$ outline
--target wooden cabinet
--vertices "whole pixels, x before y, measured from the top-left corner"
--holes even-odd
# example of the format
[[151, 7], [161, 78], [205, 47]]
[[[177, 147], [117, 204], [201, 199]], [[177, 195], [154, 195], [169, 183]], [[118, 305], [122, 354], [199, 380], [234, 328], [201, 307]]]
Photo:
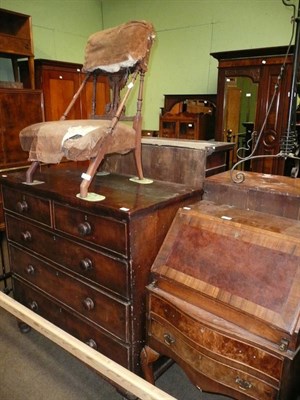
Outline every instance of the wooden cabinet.
[[[28, 153], [22, 150], [19, 139], [19, 132], [28, 125], [43, 121], [42, 94], [40, 90], [24, 89], [8, 89], [0, 88], [0, 170], [16, 167], [21, 167], [28, 164]], [[2, 208], [2, 197], [0, 193], [0, 229], [4, 229], [4, 218]]]
[[215, 105], [216, 95], [165, 95], [164, 107], [161, 109], [159, 135], [160, 137], [181, 139], [204, 140], [212, 139], [214, 137]]
[[17, 64], [18, 59], [26, 57], [28, 58], [29, 79], [31, 89], [34, 89], [34, 57], [33, 42], [31, 20], [31, 16], [18, 13], [0, 8], [0, 56], [3, 57], [11, 58], [12, 61], [15, 80], [19, 82], [19, 76]]
[[[39, 59], [35, 61], [35, 79], [36, 87], [42, 90], [44, 97], [45, 117], [46, 121], [55, 120], [59, 120], [66, 110], [74, 95], [77, 91], [85, 76], [81, 71], [83, 65], [72, 63]], [[67, 119], [87, 119], [92, 111], [92, 103], [93, 83], [91, 78], [83, 91], [68, 115]], [[96, 102], [97, 106], [96, 113], [100, 115], [104, 113], [106, 105], [109, 103], [110, 95], [110, 90], [106, 76], [99, 76], [97, 84], [97, 93]], [[27, 65], [23, 63], [19, 63], [21, 77], [25, 84], [28, 85], [28, 74]]]
[[25, 126], [43, 121], [42, 102], [42, 94], [40, 90], [22, 89], [6, 89], [0, 88], [0, 141], [1, 145], [0, 150], [0, 168], [7, 168], [27, 164], [28, 157], [28, 153], [22, 150], [19, 139], [19, 133]]
[[128, 177], [117, 175], [98, 176], [93, 182], [91, 190], [103, 194], [107, 199], [94, 203], [83, 201], [76, 197], [80, 183], [80, 171], [68, 168], [49, 167], [44, 169], [36, 177], [45, 183], [38, 185], [23, 185], [25, 172], [10, 173], [7, 177], [1, 177], [4, 207], [6, 215], [10, 260], [13, 276], [14, 297], [19, 301], [128, 369], [140, 374], [139, 354], [145, 340], [145, 288], [149, 281], [149, 270], [175, 214], [179, 207], [195, 202], [201, 196], [201, 192], [182, 185], [156, 181], [151, 185], [140, 185], [130, 182]]
[[300, 282], [299, 267], [300, 248], [299, 221], [248, 209], [240, 209], [231, 205], [219, 204], [203, 200], [187, 208], [183, 208], [178, 211], [164, 242], [151, 268], [153, 283], [148, 286], [148, 327], [147, 346], [142, 354], [145, 373], [149, 380], [154, 380], [148, 366], [161, 355], [171, 357], [181, 366], [196, 386], [205, 391], [222, 394], [240, 400], [295, 400], [300, 393], [299, 373], [300, 369], [300, 340], [299, 329], [300, 297], [299, 286]]
[[[239, 135], [245, 131], [243, 124], [254, 123], [255, 139], [262, 129], [262, 136], [255, 155], [275, 155], [279, 153], [281, 140], [287, 130], [288, 114], [290, 99], [289, 95], [291, 87], [293, 57], [290, 53], [286, 60], [284, 71], [279, 83], [273, 103], [271, 104], [278, 78], [281, 72], [281, 68], [285, 60], [286, 47], [268, 48], [212, 53], [212, 56], [218, 60], [218, 80], [216, 126], [216, 140], [224, 140], [228, 134], [236, 138], [237, 144]], [[284, 158], [268, 157], [252, 160], [250, 167], [252, 171], [284, 175]], [[266, 119], [266, 114], [270, 107], [270, 113]]]

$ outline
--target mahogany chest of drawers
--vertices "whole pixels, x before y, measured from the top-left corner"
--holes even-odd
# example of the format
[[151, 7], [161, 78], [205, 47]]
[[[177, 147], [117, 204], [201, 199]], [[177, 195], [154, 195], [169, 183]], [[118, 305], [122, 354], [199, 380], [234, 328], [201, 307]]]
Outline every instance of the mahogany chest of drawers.
[[190, 189], [183, 185], [156, 181], [150, 185], [140, 185], [129, 181], [128, 177], [117, 175], [97, 176], [91, 186], [91, 191], [105, 195], [105, 200], [98, 202], [88, 202], [76, 197], [79, 190], [81, 170], [67, 168], [44, 167], [36, 177], [42, 184], [24, 185], [25, 171], [16, 172], [1, 176], [2, 191], [11, 267], [13, 275], [13, 292], [16, 299], [49, 320], [133, 372], [140, 374], [139, 355], [145, 339], [145, 288], [149, 281], [150, 268], [178, 208], [196, 201], [201, 197], [201, 191]]
[[244, 210], [226, 205], [220, 205], [207, 201], [201, 202], [179, 210], [151, 269], [153, 282], [148, 286], [148, 326], [147, 345], [142, 352], [142, 362], [145, 375], [149, 381], [154, 381], [151, 369], [152, 363], [162, 355], [172, 358], [181, 366], [194, 384], [205, 391], [218, 393], [240, 400], [293, 400], [300, 394], [300, 333], [300, 222], [295, 220], [250, 210]]

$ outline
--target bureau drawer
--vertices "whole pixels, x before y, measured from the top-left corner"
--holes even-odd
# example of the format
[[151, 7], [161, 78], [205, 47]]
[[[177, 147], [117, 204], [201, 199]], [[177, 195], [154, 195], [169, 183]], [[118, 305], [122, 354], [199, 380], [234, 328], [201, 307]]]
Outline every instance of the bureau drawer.
[[243, 342], [243, 337], [239, 340], [222, 333], [213, 328], [205, 321], [199, 321], [186, 314], [172, 303], [162, 298], [151, 293], [149, 304], [150, 316], [155, 319], [159, 319], [161, 323], [165, 321], [167, 325], [173, 327], [189, 340], [195, 343], [205, 351], [210, 352], [212, 357], [215, 355], [231, 362], [237, 363], [238, 367], [242, 369], [246, 367], [253, 370], [253, 375], [259, 371], [265, 375], [265, 379], [268, 379], [277, 385], [281, 377], [283, 365], [283, 359], [261, 349], [253, 345]]
[[127, 223], [93, 214], [87, 213], [80, 210], [54, 203], [54, 225], [56, 230], [69, 234], [87, 242], [95, 244], [117, 253], [127, 256]]
[[126, 342], [128, 341], [127, 323], [129, 316], [130, 303], [126, 302], [122, 302], [106, 294], [60, 270], [51, 266], [47, 263], [40, 261], [36, 259], [34, 264], [28, 265], [26, 271], [20, 269], [21, 276], [25, 276], [28, 281], [78, 313]]
[[[7, 235], [9, 240], [19, 244], [36, 253], [76, 273], [89, 282], [100, 285], [105, 288], [127, 299], [129, 296], [129, 279], [128, 262], [114, 258], [45, 230], [38, 227], [25, 220], [20, 220], [11, 216], [7, 216]], [[25, 261], [19, 251], [15, 255], [16, 250], [12, 249], [11, 258], [12, 265], [17, 266], [19, 263], [22, 267]]]
[[129, 346], [122, 344], [115, 339], [86, 321], [75, 315], [68, 309], [59, 304], [32, 287], [16, 279], [13, 280], [14, 292], [14, 298], [21, 303], [34, 311], [43, 317], [82, 341], [88, 344], [106, 356], [112, 359], [126, 368], [130, 368], [131, 363], [130, 358], [130, 351]]
[[[234, 393], [239, 393], [252, 399], [261, 400], [276, 400], [279, 389], [254, 376], [236, 368], [225, 364], [197, 350], [192, 346], [186, 342], [184, 337], [178, 331], [171, 327], [167, 328], [155, 320], [151, 320], [150, 337], [150, 347], [159, 349], [160, 354], [165, 355], [173, 359], [180, 365], [181, 361], [186, 365], [193, 369], [197, 374], [196, 382], [197, 386], [201, 388], [201, 378], [206, 379], [208, 378], [219, 384], [232, 389]], [[158, 346], [156, 342], [159, 342]]]
[[22, 215], [22, 217], [28, 218], [39, 222], [47, 226], [51, 226], [51, 222], [50, 201], [15, 190], [5, 186], [2, 187], [3, 194], [3, 198], [4, 208], [11, 211], [16, 213]]

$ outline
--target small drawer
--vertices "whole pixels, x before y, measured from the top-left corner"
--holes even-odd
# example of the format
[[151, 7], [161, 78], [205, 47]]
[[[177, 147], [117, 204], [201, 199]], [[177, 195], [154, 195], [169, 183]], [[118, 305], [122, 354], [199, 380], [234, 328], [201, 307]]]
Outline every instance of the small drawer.
[[158, 296], [150, 294], [150, 314], [155, 318], [160, 317], [169, 325], [179, 330], [187, 339], [197, 343], [197, 346], [201, 346], [205, 350], [212, 352], [214, 354], [248, 367], [252, 368], [254, 375], [256, 370], [261, 371], [266, 377], [275, 382], [279, 382], [282, 373], [283, 363], [283, 359], [267, 352], [255, 346], [243, 342], [243, 337], [239, 340], [217, 331], [209, 326], [209, 323], [196, 320], [185, 313], [173, 304]]
[[41, 223], [48, 226], [51, 226], [51, 222], [50, 201], [42, 199], [38, 197], [30, 195], [26, 193], [9, 188], [10, 187], [3, 186], [2, 189], [3, 193], [3, 197], [4, 209], [11, 211], [20, 215], [23, 217], [31, 219]]
[[[27, 224], [23, 227], [23, 232], [29, 232], [32, 239], [30, 243], [30, 249], [44, 257], [48, 258], [51, 263], [56, 263], [78, 275], [78, 277], [82, 278], [88, 283], [99, 286], [125, 299], [129, 299], [129, 275], [128, 264], [122, 260], [118, 260], [86, 247], [81, 246], [74, 242], [33, 226]], [[38, 259], [29, 253], [10, 244], [10, 262], [12, 270], [22, 275], [26, 269], [28, 265], [36, 263]], [[9, 220], [9, 232], [11, 229], [12, 223], [20, 227], [17, 220]]]
[[[150, 327], [151, 342], [150, 346], [155, 349], [155, 341], [160, 342], [160, 349], [166, 350], [160, 353], [172, 358], [180, 364], [181, 361], [194, 370], [196, 374], [197, 386], [201, 387], [202, 381], [208, 378], [228, 388], [230, 388], [237, 394], [247, 396], [252, 399], [261, 400], [265, 400], [276, 399], [278, 394], [278, 388], [266, 383], [265, 381], [243, 371], [225, 364], [216, 360], [208, 355], [197, 350], [185, 341], [183, 336], [175, 329], [167, 328], [155, 320], [151, 320], [151, 329]], [[222, 393], [221, 387], [219, 393]]]
[[120, 342], [100, 329], [74, 314], [67, 308], [59, 304], [32, 287], [23, 282], [21, 282], [17, 279], [13, 279], [14, 293], [14, 298], [21, 303], [64, 330], [97, 350], [121, 365], [129, 369], [131, 364], [130, 357], [130, 351], [129, 346]]
[[[130, 304], [127, 302], [122, 302], [97, 290], [94, 288], [78, 280], [58, 269], [54, 268], [49, 264], [36, 259], [33, 263], [27, 264], [26, 268], [20, 269], [20, 276], [24, 278], [31, 283], [59, 301], [94, 323], [98, 325], [122, 340], [128, 342], [127, 322], [129, 315]], [[17, 271], [13, 276], [18, 276]]]
[[127, 224], [124, 222], [118, 221], [111, 218], [102, 217], [94, 214], [86, 213], [80, 210], [54, 203], [54, 222], [56, 230], [69, 234], [86, 242], [95, 244], [114, 252], [127, 256]]

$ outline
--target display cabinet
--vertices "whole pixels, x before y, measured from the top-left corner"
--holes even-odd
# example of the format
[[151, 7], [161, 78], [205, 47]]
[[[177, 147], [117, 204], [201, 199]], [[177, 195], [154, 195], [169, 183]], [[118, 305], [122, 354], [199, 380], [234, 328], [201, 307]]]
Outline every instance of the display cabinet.
[[[241, 133], [245, 132], [245, 125], [253, 124], [254, 134], [254, 141], [262, 129], [262, 136], [255, 154], [272, 156], [279, 153], [281, 140], [287, 129], [293, 62], [293, 56], [291, 52], [286, 59], [287, 46], [279, 47], [212, 53], [210, 54], [218, 60], [218, 81], [216, 119], [216, 129], [215, 136], [216, 140], [226, 140], [228, 134], [238, 139]], [[267, 157], [253, 160], [247, 168], [253, 171], [283, 175], [285, 159], [277, 157]], [[275, 88], [277, 85], [279, 76], [281, 76], [277, 91]], [[285, 66], [281, 77], [282, 66], [285, 61]], [[266, 117], [268, 108], [271, 112]], [[274, 101], [271, 101], [276, 90]]]
[[214, 136], [215, 106], [216, 95], [165, 95], [164, 106], [161, 110], [159, 134], [160, 137], [181, 139], [204, 140], [212, 139]]

